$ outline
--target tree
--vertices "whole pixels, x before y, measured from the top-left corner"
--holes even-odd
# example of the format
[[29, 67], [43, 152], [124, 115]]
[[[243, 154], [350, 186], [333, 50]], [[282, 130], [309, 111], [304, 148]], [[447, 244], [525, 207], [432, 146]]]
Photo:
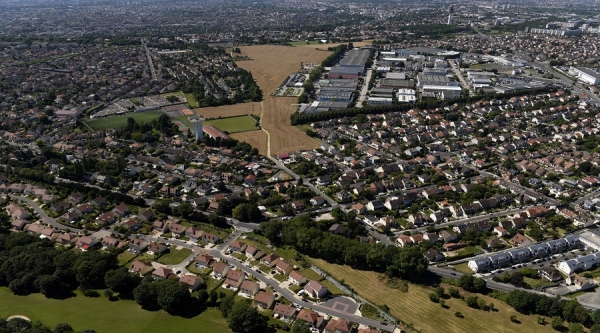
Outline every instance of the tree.
[[234, 295], [230, 295], [230, 296], [224, 298], [221, 302], [219, 308], [223, 317], [226, 318], [228, 317], [229, 313], [233, 307], [234, 303], [235, 305], [235, 300]]
[[443, 287], [441, 286], [439, 286], [435, 288], [435, 292], [441, 299], [444, 295], [445, 291]]
[[139, 304], [145, 309], [154, 309], [158, 307], [158, 302], [157, 300], [158, 296], [156, 288], [154, 284], [149, 280], [145, 280], [135, 288], [133, 292], [134, 298], [138, 304]]
[[553, 316], [551, 320], [551, 327], [556, 330], [560, 330], [560, 327], [561, 329], [563, 323], [563, 319], [559, 316]]
[[586, 323], [589, 318], [588, 312], [578, 301], [574, 300], [566, 301], [563, 310], [563, 318], [567, 321], [571, 323]]
[[448, 291], [450, 296], [454, 298], [458, 298], [460, 297], [460, 293], [459, 290], [453, 287], [450, 287]]
[[157, 297], [157, 302], [160, 307], [171, 314], [177, 313], [187, 307], [191, 302], [191, 296], [189, 292], [189, 286], [175, 279], [166, 279], [157, 282], [156, 290], [158, 288]]
[[291, 333], [311, 333], [310, 327], [309, 327], [308, 323], [303, 320], [295, 320], [291, 328]]
[[478, 297], [476, 296], [467, 296], [465, 300], [466, 303], [469, 307], [474, 308], [478, 308]]
[[141, 278], [136, 274], [130, 273], [126, 268], [122, 267], [115, 270], [108, 271], [105, 275], [105, 282], [107, 287], [114, 292], [119, 293], [120, 297], [127, 298], [133, 296], [133, 290], [141, 283]]
[[568, 329], [569, 329], [569, 333], [584, 333], [585, 331], [582, 324], [578, 323], [570, 323]]
[[177, 209], [180, 215], [184, 218], [188, 219], [192, 214], [194, 210], [194, 209], [191, 203], [185, 202], [182, 203], [181, 202], [177, 208]]
[[27, 320], [23, 319], [19, 317], [14, 317], [16, 318], [13, 318], [8, 321], [6, 327], [11, 330], [9, 331], [16, 332], [22, 332], [30, 329], [32, 326], [31, 322]]
[[66, 323], [58, 323], [53, 331], [53, 333], [74, 333], [74, 330], [71, 325], [70, 325]]
[[590, 333], [600, 333], [600, 324], [596, 324], [592, 325], [590, 329]]
[[436, 294], [434, 293], [430, 293], [429, 296], [429, 298], [432, 302], [437, 303], [440, 301], [440, 297]]
[[267, 318], [260, 314], [256, 308], [251, 306], [247, 301], [238, 301], [233, 306], [229, 314], [227, 319], [229, 326], [233, 332], [242, 333], [261, 333], [267, 331]]

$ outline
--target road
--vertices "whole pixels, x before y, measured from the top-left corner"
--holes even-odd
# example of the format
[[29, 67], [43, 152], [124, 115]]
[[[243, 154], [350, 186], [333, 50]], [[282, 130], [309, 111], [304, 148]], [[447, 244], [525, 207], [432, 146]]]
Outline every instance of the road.
[[[368, 69], [366, 73], [366, 76], [364, 82], [363, 80], [363, 85], [358, 99], [356, 105], [356, 107], [361, 108], [363, 107], [362, 102], [366, 100], [366, 95], [368, 91], [369, 82], [370, 82], [373, 70], [372, 69]], [[376, 68], [375, 65], [373, 65], [373, 68]]]
[[469, 83], [465, 81], [465, 80], [456, 62], [456, 60], [448, 60], [455, 74], [458, 78], [461, 83], [462, 83], [463, 87], [469, 90], [470, 96], [472, 96], [475, 94], [473, 89]]
[[63, 225], [57, 222], [56, 219], [52, 218], [46, 214], [42, 208], [38, 204], [32, 200], [28, 198], [11, 194], [7, 195], [13, 199], [20, 201], [25, 202], [35, 211], [44, 222], [58, 229], [64, 230], [68, 229], [73, 232], [80, 232], [83, 230], [77, 228]]
[[145, 39], [142, 39], [142, 44], [146, 53], [152, 78], [153, 81], [157, 81], [158, 80], [153, 63], [150, 52], [147, 47]]

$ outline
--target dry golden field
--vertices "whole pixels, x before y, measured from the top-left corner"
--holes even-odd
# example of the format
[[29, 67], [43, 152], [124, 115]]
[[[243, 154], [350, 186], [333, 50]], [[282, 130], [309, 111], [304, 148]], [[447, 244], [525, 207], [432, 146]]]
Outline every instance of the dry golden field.
[[264, 131], [260, 130], [255, 130], [257, 131], [252, 131], [236, 133], [229, 135], [233, 138], [241, 142], [246, 142], [250, 144], [258, 149], [260, 154], [266, 156], [267, 154], [267, 135]]
[[[299, 44], [295, 47], [311, 48], [315, 49], [316, 48], [320, 50], [326, 50], [330, 47], [334, 47], [343, 44], [347, 44], [347, 42], [343, 42], [345, 43], [340, 43], [318, 44]], [[363, 41], [357, 42], [353, 42], [353, 47], [358, 47], [371, 46], [373, 40], [365, 40]]]
[[[261, 126], [270, 133], [270, 153], [274, 155], [279, 153], [316, 148], [320, 146], [320, 141], [309, 137], [290, 124], [290, 115], [297, 109], [293, 105], [298, 99], [294, 97], [276, 97], [270, 96], [279, 86], [288, 75], [299, 70], [302, 62], [310, 62], [319, 63], [331, 53], [308, 48], [265, 45], [258, 46], [251, 46], [241, 47], [242, 54], [254, 60], [238, 61], [239, 66], [251, 72], [258, 83], [263, 92], [264, 99], [262, 103], [263, 110], [261, 118]], [[258, 148], [261, 153], [265, 153], [266, 137], [265, 133], [253, 132], [248, 132], [232, 137], [245, 141]]]
[[241, 103], [232, 105], [228, 105], [215, 107], [197, 108], [193, 109], [194, 113], [203, 117], [207, 119], [213, 118], [224, 117], [229, 117], [241, 115], [253, 114], [260, 115], [260, 103], [256, 102], [251, 102], [247, 103]]
[[[469, 332], [537, 332], [550, 330], [548, 323], [544, 326], [537, 324], [537, 316], [531, 315], [527, 316], [519, 313], [502, 301], [481, 295], [476, 295], [484, 299], [487, 304], [492, 303], [498, 311], [492, 312], [469, 308], [463, 300], [454, 298], [445, 300], [448, 309], [441, 308], [440, 304], [431, 302], [428, 296], [433, 290], [426, 287], [414, 284], [409, 284], [408, 291], [404, 292], [387, 286], [377, 273], [370, 271], [355, 270], [347, 266], [331, 264], [319, 259], [311, 259], [314, 263], [337, 279], [342, 280], [366, 300], [378, 305], [384, 304], [388, 306], [392, 315], [409, 324], [413, 324], [415, 329], [425, 332], [442, 332], [447, 333], [454, 332], [458, 333]], [[521, 323], [513, 323], [509, 318], [514, 314]], [[459, 318], [454, 315], [457, 311], [461, 312], [465, 318]], [[449, 285], [443, 285], [447, 292]], [[550, 322], [551, 318], [545, 318], [546, 322]], [[469, 295], [461, 290], [463, 296]]]

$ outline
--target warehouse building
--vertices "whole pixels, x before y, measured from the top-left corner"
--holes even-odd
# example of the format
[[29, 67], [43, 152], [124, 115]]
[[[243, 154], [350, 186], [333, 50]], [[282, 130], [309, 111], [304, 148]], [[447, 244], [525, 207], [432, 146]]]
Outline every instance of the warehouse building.
[[583, 67], [571, 67], [569, 71], [572, 73], [576, 76], [578, 80], [587, 84], [594, 85], [600, 84], [600, 74], [597, 70]]

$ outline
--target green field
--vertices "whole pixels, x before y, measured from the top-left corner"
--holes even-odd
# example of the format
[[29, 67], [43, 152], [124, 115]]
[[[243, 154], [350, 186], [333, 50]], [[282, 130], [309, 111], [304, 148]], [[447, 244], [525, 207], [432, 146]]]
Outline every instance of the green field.
[[248, 116], [239, 116], [237, 117], [233, 117], [217, 119], [209, 120], [204, 123], [207, 125], [213, 125], [225, 132], [232, 133], [248, 131], [256, 130], [256, 120]]
[[178, 250], [171, 248], [169, 253], [166, 254], [161, 257], [157, 260], [160, 263], [168, 265], [175, 265], [180, 263], [186, 258], [192, 254], [192, 250], [185, 248]]
[[86, 123], [95, 130], [98, 131], [104, 130], [110, 128], [114, 128], [114, 129], [126, 127], [128, 118], [132, 118], [139, 124], [146, 123], [151, 121], [159, 117], [162, 113], [158, 111], [146, 111], [148, 112], [134, 113], [125, 115], [108, 117], [87, 121]]
[[307, 45], [320, 44], [318, 43], [320, 42], [312, 40], [314, 41], [306, 41], [290, 42], [291, 45], [296, 46], [303, 45]]
[[200, 106], [199, 104], [193, 95], [194, 94], [188, 93], [183, 95], [185, 96], [188, 105], [192, 108], [197, 108]]
[[77, 331], [88, 329], [93, 329], [100, 333], [128, 332], [126, 333], [167, 332], [177, 333], [182, 332], [230, 332], [225, 319], [221, 315], [218, 309], [210, 308], [195, 317], [187, 318], [172, 316], [163, 311], [145, 311], [135, 301], [120, 300], [113, 303], [104, 297], [94, 298], [83, 297], [79, 291], [76, 297], [63, 300], [46, 299], [42, 294], [35, 294], [27, 296], [16, 296], [7, 288], [0, 288], [0, 317], [6, 317], [17, 314], [27, 316], [33, 321], [39, 320], [52, 327], [61, 322], [69, 323]]

